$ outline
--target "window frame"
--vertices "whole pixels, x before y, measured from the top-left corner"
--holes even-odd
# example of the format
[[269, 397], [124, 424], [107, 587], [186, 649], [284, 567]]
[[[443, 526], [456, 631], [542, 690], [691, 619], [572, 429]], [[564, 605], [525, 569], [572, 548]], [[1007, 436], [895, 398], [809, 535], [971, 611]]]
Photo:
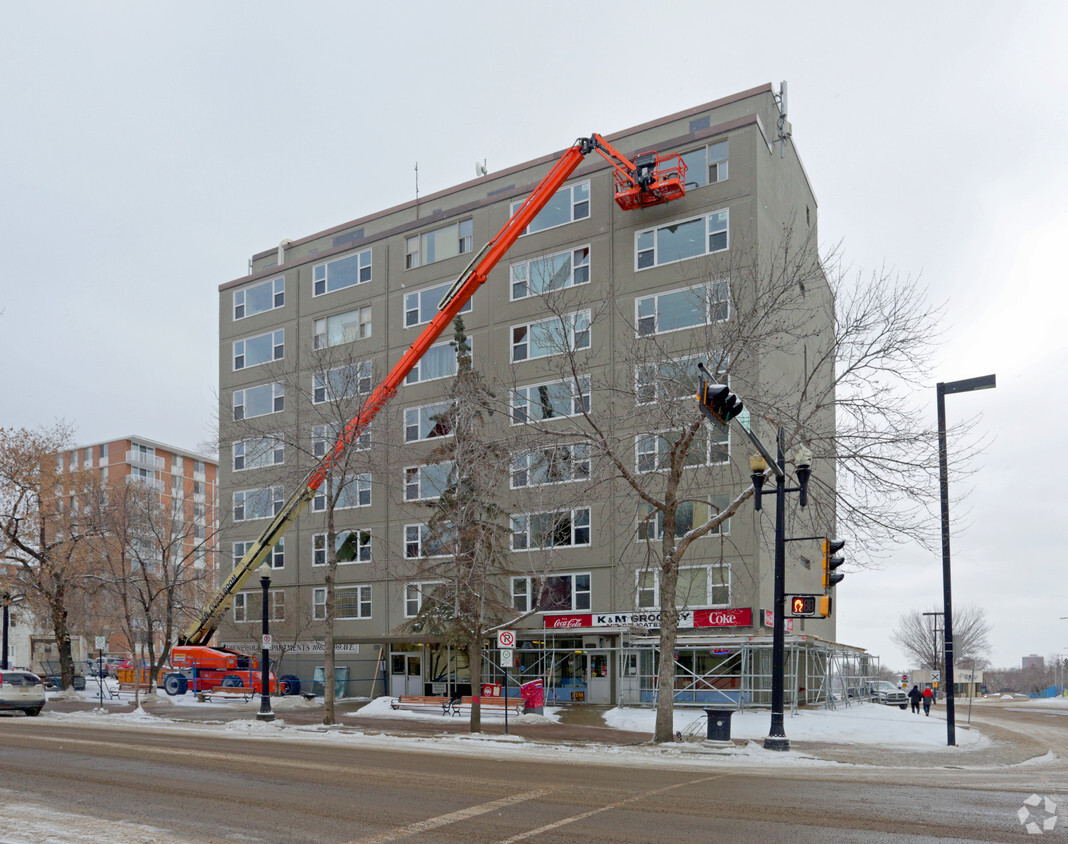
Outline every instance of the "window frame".
[[[370, 531], [361, 529], [336, 530], [335, 543], [339, 547], [354, 533], [358, 535], [358, 552], [356, 558], [346, 561], [338, 561], [337, 565], [363, 565], [373, 562], [373, 539]], [[312, 534], [312, 567], [327, 566], [326, 542], [327, 532], [321, 532]]]
[[[370, 394], [373, 388], [373, 373], [371, 361], [367, 360], [332, 367], [321, 372], [312, 372], [312, 405], [346, 400]], [[349, 371], [345, 376], [343, 385], [346, 389], [355, 384], [355, 392], [338, 395], [334, 394], [334, 386], [331, 379], [334, 373], [341, 373]], [[350, 374], [355, 370], [355, 375]]]
[[[232, 372], [243, 371], [284, 359], [285, 354], [285, 328], [280, 328], [245, 337], [232, 341]], [[251, 363], [247, 362], [248, 355], [247, 348], [249, 343], [263, 339], [269, 338], [270, 357]]]
[[[656, 226], [637, 231], [634, 235], [634, 269], [635, 273], [702, 257], [730, 250], [730, 240], [729, 207], [719, 209], [699, 215], [663, 223]], [[658, 232], [675, 227], [694, 222], [700, 220], [704, 221], [703, 251], [690, 255], [661, 262], [656, 255], [660, 250]], [[710, 241], [713, 236], [721, 233], [725, 234], [724, 246], [714, 249], [710, 248]], [[712, 227], [712, 219], [724, 214], [725, 223], [722, 229]], [[652, 233], [652, 245], [642, 248], [640, 244], [641, 237]], [[641, 256], [651, 252], [653, 262], [642, 265]]]
[[[511, 390], [510, 401], [511, 410], [510, 424], [514, 426], [539, 423], [550, 419], [573, 418], [592, 411], [592, 375], [586, 374], [573, 378], [568, 378], [522, 385]], [[566, 385], [570, 393], [570, 412], [551, 416], [541, 416], [531, 421], [530, 407], [538, 407], [543, 409], [547, 406], [544, 400], [531, 402], [532, 391], [548, 390], [559, 385]], [[549, 408], [555, 410], [555, 406], [550, 403]], [[586, 392], [580, 392], [585, 385]], [[585, 380], [586, 384], [578, 383]], [[520, 414], [523, 418], [517, 419]]]
[[[339, 436], [338, 425], [333, 423], [324, 423], [312, 427], [312, 453], [317, 460], [325, 457], [328, 449], [333, 447]], [[349, 444], [349, 448], [355, 451], [365, 451], [371, 449], [371, 427], [369, 424], [360, 434], [358, 438]]]
[[[404, 384], [405, 386], [432, 382], [454, 377], [458, 369], [458, 363], [456, 359], [456, 350], [452, 346], [450, 341], [443, 341], [434, 344], [428, 348], [426, 352], [415, 364], [412, 369], [405, 377]], [[428, 378], [422, 378], [424, 365], [429, 354], [448, 348], [452, 363], [452, 370], [443, 374]], [[473, 361], [473, 338], [468, 335], [467, 340], [470, 355]]]
[[[284, 306], [285, 288], [285, 276], [283, 275], [261, 281], [233, 291], [232, 300], [233, 312], [233, 321], [249, 318], [262, 313], [266, 313]], [[247, 294], [251, 291], [271, 284], [271, 307], [249, 313], [247, 305]], [[238, 302], [239, 295], [242, 300]], [[242, 312], [238, 314], [239, 307]]]
[[[313, 265], [312, 270], [312, 297], [316, 298], [372, 281], [372, 247], [361, 250], [355, 250]], [[356, 281], [332, 287], [330, 281], [330, 268], [351, 258], [355, 258], [356, 264]]]
[[[519, 260], [511, 263], [509, 269], [509, 288], [510, 302], [519, 301], [551, 292], [570, 288], [590, 283], [592, 272], [592, 251], [590, 243], [580, 246], [558, 251], [550, 254]], [[558, 286], [550, 286], [542, 290], [531, 292], [532, 265], [542, 262], [548, 262], [560, 256], [569, 256], [570, 270], [566, 281]], [[519, 267], [524, 268], [524, 278], [517, 282], [516, 273]], [[521, 295], [516, 295], [516, 289], [520, 284], [527, 290]], [[584, 253], [582, 261], [576, 260], [580, 253]], [[576, 281], [576, 274], [584, 277], [581, 281]], [[583, 273], [576, 272], [583, 269]]]
[[[231, 451], [231, 464], [233, 472], [246, 471], [285, 464], [285, 442], [281, 437], [264, 436], [262, 437], [251, 437], [232, 442]], [[248, 447], [249, 443], [273, 443], [273, 446], [264, 446], [262, 453], [266, 455], [269, 451], [272, 458], [270, 462], [250, 464], [248, 460]], [[196, 484], [203, 482], [194, 481], [194, 494], [196, 494]], [[237, 465], [240, 460], [241, 465]]]
[[[345, 489], [338, 499], [338, 503], [334, 507], [334, 511], [356, 509], [372, 506], [372, 472], [361, 472], [346, 477]], [[321, 486], [312, 499], [312, 512], [326, 512], [326, 493]], [[350, 500], [345, 497], [355, 494], [356, 504], [344, 503]]]
[[[285, 538], [283, 535], [271, 549], [265, 559], [268, 561], [272, 569], [280, 569], [284, 568], [285, 562], [285, 553], [284, 548]], [[249, 547], [253, 545], [255, 541], [249, 540], [242, 541], [234, 541], [231, 548], [232, 564], [232, 568], [236, 566], [247, 552]], [[238, 550], [238, 546], [243, 546], [241, 550]]]
[[[592, 610], [592, 572], [585, 572], [570, 572], [554, 573], [541, 578], [536, 578], [529, 576], [512, 576], [511, 581], [512, 608], [522, 612], [558, 612], [562, 611], [579, 612]], [[542, 607], [542, 600], [547, 588], [549, 580], [569, 580], [571, 584], [568, 590], [570, 607]], [[533, 597], [533, 580], [540, 580], [541, 589], [536, 599]], [[577, 579], [585, 577], [587, 588], [579, 590]], [[516, 599], [522, 595], [526, 607], [519, 608]], [[517, 585], [523, 587], [517, 591]], [[586, 596], [584, 601], [580, 596]]]
[[[405, 618], [416, 618], [423, 607], [426, 597], [425, 587], [435, 587], [443, 585], [445, 581], [439, 580], [434, 580], [430, 581], [409, 581], [404, 583], [404, 591], [403, 598]], [[410, 590], [414, 587], [416, 590], [415, 607], [415, 611], [411, 612], [411, 603], [413, 599], [410, 595]]]
[[[442, 298], [452, 285], [452, 281], [447, 283], [436, 284], [413, 291], [405, 291], [403, 298], [403, 325], [405, 329], [418, 327], [431, 322], [438, 312], [437, 307]], [[433, 300], [433, 313], [427, 318], [423, 319], [423, 309], [428, 303], [424, 301], [423, 296], [430, 296]], [[460, 310], [459, 314], [466, 314], [471, 312], [473, 307], [473, 297], [470, 297]], [[409, 303], [414, 298], [414, 307]], [[414, 321], [409, 320], [414, 313]]]
[[[663, 510], [653, 508], [647, 502], [640, 502], [636, 536], [636, 542], [659, 542], [663, 540], [664, 529], [663, 520]], [[713, 495], [710, 501], [680, 501], [678, 507], [680, 509], [688, 505], [692, 508], [699, 504], [711, 511], [712, 506], [721, 511], [729, 505], [731, 498], [727, 495]], [[703, 539], [711, 537], [724, 537], [730, 535], [731, 517], [725, 521], [698, 539]], [[691, 509], [690, 521], [691, 529], [697, 522], [693, 509]], [[676, 520], [676, 539], [689, 531], [678, 532], [678, 524]], [[650, 536], [650, 527], [655, 527], [655, 534]], [[645, 516], [640, 513], [643, 506], [646, 510]], [[679, 513], [676, 509], [676, 519]]]
[[[466, 254], [473, 251], [473, 217], [468, 217], [414, 234], [405, 237], [405, 271], [416, 269]], [[424, 238], [430, 235], [435, 235], [445, 232], [451, 228], [456, 228], [456, 242], [458, 250], [455, 254], [448, 255], [428, 261], [422, 259], [426, 251]], [[410, 248], [413, 240], [418, 248], [414, 252]]]
[[[279, 413], [284, 411], [285, 388], [283, 382], [272, 382], [265, 384], [257, 385], [250, 387], [237, 389], [232, 392], [232, 411], [233, 421], [240, 421]], [[270, 388], [271, 392], [271, 411], [249, 415], [244, 410], [249, 406], [246, 400], [246, 394], [251, 392]], [[237, 403], [240, 395], [241, 403]], [[240, 415], [237, 409], [241, 408]]]
[[[721, 563], [710, 563], [680, 566], [678, 572], [702, 569], [706, 571], [706, 602], [692, 604], [688, 602], [679, 603], [678, 589], [676, 588], [676, 606], [680, 609], [702, 609], [706, 608], [717, 609], [731, 606], [732, 580], [731, 564], [725, 562]], [[660, 579], [659, 569], [649, 568], [636, 571], [635, 606], [637, 610], [659, 610]], [[717, 588], [726, 590], [726, 599], [718, 603], [713, 600]], [[714, 583], [713, 570], [725, 572], [725, 583]], [[641, 592], [652, 590], [652, 596], [649, 603], [642, 603]], [[652, 586], [642, 586], [642, 576], [652, 577]]]
[[[437, 540], [445, 553], [437, 553], [433, 554], [425, 553], [430, 542], [430, 526], [426, 523], [409, 523], [402, 526], [403, 535], [404, 558], [409, 560], [446, 558], [453, 555], [453, 551], [447, 548], [448, 543], [443, 540]], [[416, 553], [409, 553], [414, 545]]]
[[[670, 452], [673, 443], [669, 435], [681, 436], [682, 431], [678, 429], [663, 429], [655, 431], [643, 432], [635, 436], [635, 471], [640, 474], [647, 474], [667, 470], [667, 466], [663, 465], [662, 461]], [[730, 435], [729, 426], [717, 425], [704, 426], [697, 436], [703, 437], [704, 453], [698, 463], [688, 459], [684, 464], [684, 469], [728, 464], [730, 459]], [[717, 447], [721, 447], [723, 451], [722, 459], [713, 459], [718, 453]], [[694, 455], [694, 445], [692, 441], [686, 457]], [[723, 439], [710, 437], [710, 432], [714, 432]], [[643, 467], [643, 456], [647, 465]], [[651, 457], [652, 465], [648, 462]], [[650, 444], [656, 447], [649, 448]]]
[[[232, 514], [234, 522], [254, 521], [273, 518], [280, 512], [285, 502], [284, 489], [281, 484], [232, 491]], [[245, 515], [246, 504], [251, 494], [268, 492], [272, 513], [250, 517]], [[240, 507], [241, 517], [237, 516]], [[242, 497], [239, 505], [238, 496]]]
[[[716, 322], [727, 321], [730, 317], [730, 279], [719, 279], [711, 282], [703, 282], [692, 286], [657, 292], [642, 296], [636, 296], [634, 301], [635, 329], [635, 337], [649, 337], [708, 326]], [[673, 328], [661, 329], [662, 314], [660, 304], [663, 298], [688, 293], [693, 293], [695, 305], [699, 302], [704, 312], [701, 321]], [[642, 314], [643, 303], [653, 302], [652, 314]], [[652, 319], [652, 330], [643, 332], [643, 322]], [[693, 312], [698, 310], [695, 306]]]
[[[420, 464], [404, 467], [402, 471], [403, 481], [403, 501], [407, 503], [423, 501], [433, 501], [439, 499], [446, 488], [455, 481], [454, 475], [455, 469], [455, 461], [442, 461], [437, 463]], [[424, 477], [425, 470], [444, 468], [448, 467], [444, 480], [444, 485], [440, 490], [436, 490], [430, 485], [432, 479]]]
[[[322, 317], [313, 318], [313, 350], [318, 351], [370, 338], [373, 336], [372, 305], [362, 305], [347, 311], [342, 311]], [[343, 339], [335, 343], [329, 343], [331, 329], [329, 321], [343, 317], [348, 317], [356, 315], [357, 336], [349, 340]]]
[[[592, 188], [590, 179], [583, 179], [561, 187], [531, 221], [521, 235], [523, 236], [549, 230], [590, 218], [592, 207]], [[554, 198], [566, 191], [570, 193], [569, 210], [569, 219], [564, 222], [534, 228], [538, 219], [553, 203]], [[510, 215], [514, 216], [520, 206], [529, 200], [530, 195], [521, 200], [515, 200], [510, 203]], [[575, 189], [585, 187], [584, 195], [576, 200]], [[585, 214], [576, 215], [576, 210], [585, 204]]]
[[[592, 310], [588, 308], [560, 315], [556, 315], [527, 323], [513, 324], [510, 328], [510, 351], [512, 364], [552, 357], [559, 354], [570, 353], [590, 349], [592, 342]], [[560, 336], [554, 336], [554, 332], [560, 332], [566, 343], [566, 348], [554, 348], [551, 341], [562, 339]], [[535, 333], [544, 333], [543, 341], [535, 344]], [[516, 336], [519, 331], [524, 332], [522, 340], [517, 340]], [[543, 351], [537, 354], [532, 354], [533, 347]], [[517, 357], [518, 348], [523, 348], [522, 356]], [[586, 325], [579, 327], [584, 319]]]
[[[245, 590], [234, 594], [234, 600], [232, 606], [232, 616], [234, 623], [252, 623], [262, 621], [262, 590]], [[268, 610], [270, 623], [285, 621], [285, 599], [286, 589], [282, 588], [268, 589]], [[247, 617], [250, 609], [255, 609], [255, 617]], [[252, 601], [247, 600], [251, 597]]]
[[[523, 489], [589, 481], [592, 469], [591, 456], [592, 450], [588, 441], [553, 445], [543, 448], [530, 449], [513, 453], [510, 474], [510, 489]], [[547, 459], [549, 466], [554, 465], [557, 453], [565, 450], [571, 450], [563, 459], [567, 467], [566, 476], [558, 480], [531, 481], [531, 475], [537, 468], [534, 461], [543, 455], [550, 455]], [[585, 450], [585, 455], [576, 455], [575, 450]], [[518, 482], [517, 476], [522, 476], [522, 483]], [[584, 464], [586, 473], [580, 472]]]
[[[335, 620], [368, 620], [373, 618], [373, 597], [372, 584], [347, 584], [336, 586], [334, 598], [335, 602]], [[326, 587], [318, 587], [313, 590], [313, 612], [314, 620], [325, 620], [325, 607]], [[341, 592], [356, 592], [356, 615], [342, 615], [340, 610], [341, 598]], [[323, 598], [321, 604], [323, 612], [321, 617], [315, 614], [317, 605], [316, 599], [320, 592]], [[366, 614], [363, 612], [366, 606]]]
[[[510, 527], [511, 533], [510, 550], [514, 552], [523, 552], [573, 548], [585, 548], [592, 547], [592, 507], [587, 505], [557, 510], [519, 513], [510, 516]], [[531, 520], [536, 517], [561, 517], [567, 515], [569, 533], [571, 541], [567, 543], [544, 545], [533, 545], [534, 540], [542, 538], [537, 536], [532, 529]], [[578, 523], [577, 515], [585, 512], [585, 524]], [[584, 531], [587, 539], [583, 542], [578, 539], [579, 531]], [[517, 529], [518, 520], [524, 520], [523, 529]], [[517, 539], [523, 537], [521, 544], [517, 548]], [[555, 536], [556, 527], [552, 531]]]
[[[437, 430], [441, 423], [437, 423], [429, 435], [423, 436], [422, 431], [425, 423], [429, 425], [432, 416], [440, 416], [448, 413], [455, 403], [448, 400], [409, 407], [404, 409], [404, 431], [403, 438], [405, 443], [422, 442], [454, 436], [451, 429], [439, 434], [433, 434], [433, 430]], [[441, 412], [432, 414], [424, 413], [427, 409], [442, 408]], [[408, 433], [414, 429], [416, 436], [411, 438]]]

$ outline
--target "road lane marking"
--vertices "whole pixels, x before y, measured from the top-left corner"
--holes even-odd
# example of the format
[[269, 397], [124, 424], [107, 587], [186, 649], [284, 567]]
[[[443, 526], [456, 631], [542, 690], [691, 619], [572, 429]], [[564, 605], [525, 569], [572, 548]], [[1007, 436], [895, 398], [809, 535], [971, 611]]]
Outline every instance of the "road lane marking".
[[[126, 821], [104, 820], [78, 813], [59, 811], [23, 799], [23, 795], [6, 790], [0, 790], [3, 800], [2, 817], [3, 841], [12, 844], [96, 844], [101, 841], [122, 842], [126, 844], [179, 844], [189, 840], [156, 826]], [[10, 797], [15, 794], [20, 802], [13, 802]]]
[[410, 824], [392, 831], [373, 836], [352, 841], [347, 844], [379, 844], [421, 834], [437, 828], [543, 796], [554, 789], [539, 789], [516, 795]]
[[498, 842], [498, 844], [512, 844], [544, 833], [565, 825], [593, 816], [600, 813], [621, 807], [636, 801], [689, 785], [693, 785], [725, 777], [726, 773], [669, 786], [630, 797], [613, 804], [606, 806], [564, 819]]

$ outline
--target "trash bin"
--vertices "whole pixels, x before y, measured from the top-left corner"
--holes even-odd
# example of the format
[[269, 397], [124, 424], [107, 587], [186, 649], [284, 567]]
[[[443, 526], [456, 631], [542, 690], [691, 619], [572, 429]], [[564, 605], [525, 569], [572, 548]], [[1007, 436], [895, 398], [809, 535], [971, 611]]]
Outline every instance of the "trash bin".
[[707, 732], [706, 739], [712, 741], [731, 741], [731, 736], [730, 732], [731, 718], [734, 710], [704, 708], [707, 718]]

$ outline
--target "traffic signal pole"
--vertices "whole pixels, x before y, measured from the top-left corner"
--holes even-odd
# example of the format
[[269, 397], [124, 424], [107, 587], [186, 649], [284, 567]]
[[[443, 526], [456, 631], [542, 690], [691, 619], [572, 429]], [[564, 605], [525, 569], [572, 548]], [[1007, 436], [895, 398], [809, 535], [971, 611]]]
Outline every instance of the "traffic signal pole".
[[776, 433], [776, 459], [774, 464], [776, 477], [776, 508], [774, 554], [774, 602], [773, 625], [771, 714], [771, 723], [769, 733], [764, 742], [765, 750], [787, 751], [791, 748], [784, 729], [785, 588], [785, 462], [783, 450], [783, 432], [781, 426]]

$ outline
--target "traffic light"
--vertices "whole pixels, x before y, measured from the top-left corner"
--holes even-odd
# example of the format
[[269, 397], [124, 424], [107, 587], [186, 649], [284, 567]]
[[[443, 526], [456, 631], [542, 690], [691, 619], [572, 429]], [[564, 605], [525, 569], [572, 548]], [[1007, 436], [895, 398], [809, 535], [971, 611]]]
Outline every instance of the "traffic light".
[[740, 414], [743, 408], [743, 402], [724, 385], [711, 384], [701, 379], [698, 386], [697, 397], [701, 411], [707, 417], [726, 425], [734, 418]]
[[829, 537], [824, 537], [822, 544], [823, 558], [823, 585], [824, 589], [832, 588], [844, 579], [844, 573], [834, 571], [844, 563], [844, 557], [838, 555], [845, 545], [845, 540], [839, 540]]
[[789, 617], [815, 617], [818, 613], [817, 595], [793, 595], [787, 597], [787, 605], [789, 609]]

